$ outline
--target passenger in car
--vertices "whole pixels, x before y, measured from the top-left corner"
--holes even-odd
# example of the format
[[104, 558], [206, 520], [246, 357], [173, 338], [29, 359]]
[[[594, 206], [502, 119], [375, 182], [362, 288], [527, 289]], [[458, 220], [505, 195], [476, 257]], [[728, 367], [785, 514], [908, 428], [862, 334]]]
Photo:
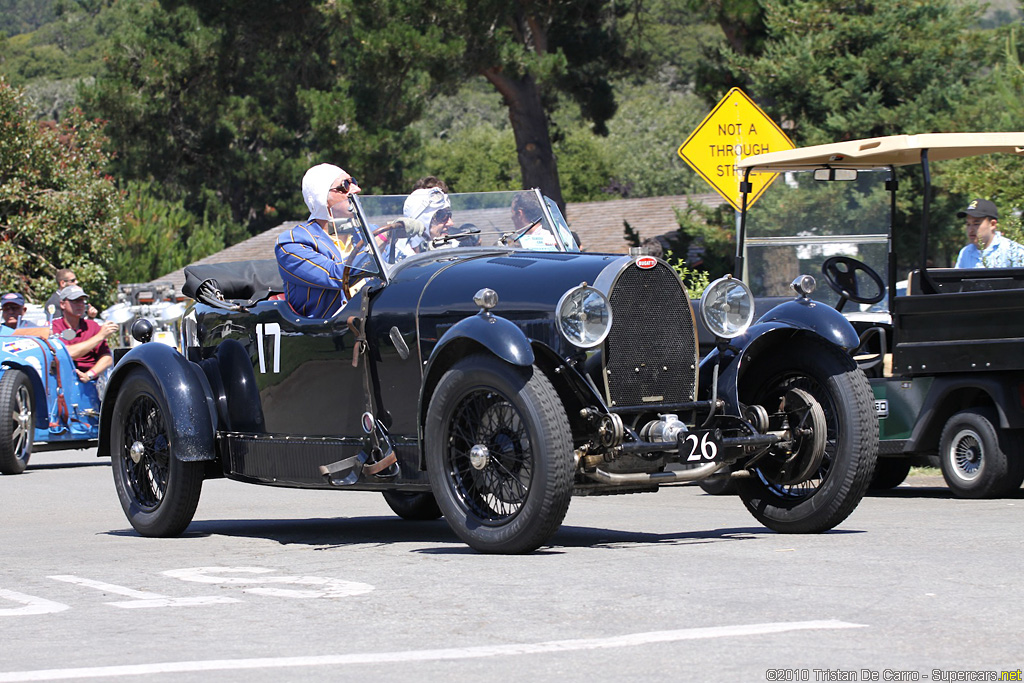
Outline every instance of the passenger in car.
[[[324, 163], [308, 169], [302, 180], [302, 196], [311, 214], [306, 222], [281, 233], [275, 246], [275, 255], [285, 288], [285, 296], [290, 306], [299, 314], [310, 317], [325, 318], [334, 314], [347, 302], [349, 282], [346, 282], [346, 265], [350, 265], [349, 281], [353, 271], [361, 271], [358, 252], [366, 246], [357, 232], [353, 233], [356, 221], [349, 196], [360, 191], [359, 183], [340, 167]], [[326, 231], [332, 229], [333, 236]]]
[[960, 250], [954, 268], [985, 268], [1024, 267], [1024, 246], [1001, 235], [997, 228], [998, 212], [996, 205], [991, 201], [984, 199], [973, 199], [966, 208], [957, 213], [957, 217], [966, 219], [965, 226], [969, 243]]
[[7, 327], [15, 329], [21, 325], [22, 319], [26, 312], [24, 296], [16, 292], [11, 292], [2, 295], [2, 324]]
[[[439, 185], [414, 190], [407, 198], [404, 204], [403, 213], [406, 218], [413, 219], [426, 226], [426, 232], [418, 235], [411, 236], [408, 245], [415, 253], [433, 249], [433, 240], [445, 236], [454, 225], [451, 208], [451, 204], [447, 194]], [[450, 247], [455, 244], [447, 243]]]
[[74, 361], [78, 378], [82, 382], [94, 381], [113, 365], [113, 358], [106, 339], [117, 332], [118, 326], [112, 322], [106, 322], [101, 325], [87, 317], [88, 303], [84, 290], [76, 285], [69, 285], [58, 292], [62, 316], [52, 321], [52, 332], [64, 339], [70, 356]]

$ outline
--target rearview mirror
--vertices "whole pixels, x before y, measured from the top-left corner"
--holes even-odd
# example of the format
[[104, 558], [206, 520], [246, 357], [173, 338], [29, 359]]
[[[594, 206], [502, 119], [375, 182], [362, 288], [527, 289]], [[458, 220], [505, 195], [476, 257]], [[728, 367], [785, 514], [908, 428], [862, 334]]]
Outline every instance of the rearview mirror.
[[813, 176], [816, 181], [852, 181], [857, 179], [858, 175], [857, 170], [853, 169], [820, 168], [813, 171]]

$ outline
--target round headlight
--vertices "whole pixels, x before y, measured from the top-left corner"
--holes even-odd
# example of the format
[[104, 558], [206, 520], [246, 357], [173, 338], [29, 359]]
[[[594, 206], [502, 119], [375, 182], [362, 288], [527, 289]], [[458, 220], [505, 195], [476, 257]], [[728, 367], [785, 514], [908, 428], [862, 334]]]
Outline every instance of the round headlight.
[[591, 348], [603, 342], [611, 328], [612, 314], [609, 302], [602, 292], [590, 286], [582, 285], [566, 292], [558, 303], [556, 313], [556, 323], [561, 334], [572, 344], [581, 348]]
[[751, 291], [745, 283], [729, 275], [711, 283], [706, 289], [701, 299], [701, 317], [708, 330], [718, 337], [725, 338], [732, 338], [743, 334], [753, 321], [754, 303]]

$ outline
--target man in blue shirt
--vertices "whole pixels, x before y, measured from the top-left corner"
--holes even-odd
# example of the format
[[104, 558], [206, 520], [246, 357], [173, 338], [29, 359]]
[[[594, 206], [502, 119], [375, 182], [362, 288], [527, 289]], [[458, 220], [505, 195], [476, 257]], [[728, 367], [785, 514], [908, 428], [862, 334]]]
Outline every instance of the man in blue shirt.
[[959, 253], [954, 268], [981, 268], [1024, 267], [1024, 246], [1002, 236], [997, 230], [998, 212], [994, 203], [985, 199], [973, 199], [966, 209], [957, 213], [957, 218], [966, 218], [966, 229], [969, 242]]
[[[339, 233], [356, 226], [356, 221], [350, 197], [360, 191], [357, 181], [349, 174], [335, 165], [320, 164], [307, 170], [302, 181], [302, 194], [311, 215], [305, 223], [285, 231], [279, 236], [275, 248], [275, 255], [284, 284], [286, 300], [296, 312], [307, 317], [326, 318], [333, 316], [347, 301], [348, 294], [344, 274], [347, 260], [351, 259], [351, 249], [365, 248], [365, 243], [359, 235], [346, 241]], [[358, 257], [354, 270], [373, 261]], [[327, 227], [332, 229], [334, 235], [328, 234]]]

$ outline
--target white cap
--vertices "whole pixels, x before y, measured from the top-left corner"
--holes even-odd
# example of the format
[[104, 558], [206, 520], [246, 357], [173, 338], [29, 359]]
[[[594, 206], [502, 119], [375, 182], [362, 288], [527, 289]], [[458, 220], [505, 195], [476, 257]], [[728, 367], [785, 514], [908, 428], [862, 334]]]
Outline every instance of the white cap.
[[450, 208], [451, 204], [447, 194], [438, 187], [424, 188], [413, 191], [407, 198], [404, 204], [403, 212], [405, 217], [419, 220], [425, 227], [429, 228], [431, 219], [438, 210], [445, 208]]
[[327, 204], [328, 195], [333, 183], [344, 171], [336, 165], [324, 163], [312, 167], [307, 170], [302, 179], [302, 195], [305, 202], [310, 211], [309, 219], [317, 219], [328, 220], [330, 217], [328, 213]]

